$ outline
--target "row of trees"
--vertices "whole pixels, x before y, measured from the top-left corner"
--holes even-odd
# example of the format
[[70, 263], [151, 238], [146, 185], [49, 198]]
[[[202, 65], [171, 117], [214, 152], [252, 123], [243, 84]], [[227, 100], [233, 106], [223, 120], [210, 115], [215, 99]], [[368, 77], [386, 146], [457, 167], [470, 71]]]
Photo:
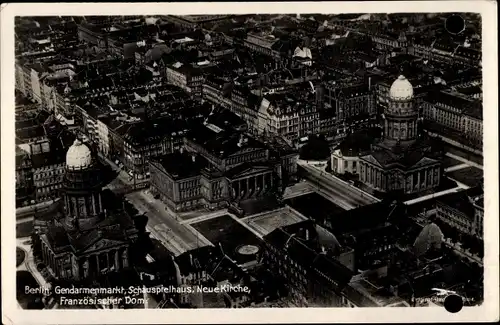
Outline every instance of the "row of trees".
[[322, 136], [310, 136], [306, 144], [301, 147], [299, 155], [300, 159], [305, 160], [325, 160], [329, 159], [330, 155], [330, 149], [328, 141]]
[[482, 257], [484, 256], [484, 242], [476, 236], [460, 232], [456, 229], [445, 222], [437, 218], [434, 218], [433, 221], [440, 228], [443, 233], [445, 238], [449, 238], [454, 243], [459, 243], [463, 249], [468, 249], [472, 253]]

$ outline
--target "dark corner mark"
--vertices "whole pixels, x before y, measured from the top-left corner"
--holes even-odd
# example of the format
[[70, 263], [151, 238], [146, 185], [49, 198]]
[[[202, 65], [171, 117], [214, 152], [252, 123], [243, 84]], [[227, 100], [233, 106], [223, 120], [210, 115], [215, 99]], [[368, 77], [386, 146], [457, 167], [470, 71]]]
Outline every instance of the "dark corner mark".
[[454, 14], [452, 15], [446, 19], [445, 26], [446, 30], [450, 33], [456, 35], [462, 33], [465, 29], [465, 21], [460, 15]]

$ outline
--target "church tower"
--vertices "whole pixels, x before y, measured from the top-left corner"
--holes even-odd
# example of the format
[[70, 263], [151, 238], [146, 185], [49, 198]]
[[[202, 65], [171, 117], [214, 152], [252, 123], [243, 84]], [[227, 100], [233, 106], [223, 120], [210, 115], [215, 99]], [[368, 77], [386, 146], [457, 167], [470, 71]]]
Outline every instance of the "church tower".
[[397, 143], [409, 145], [417, 140], [417, 130], [418, 112], [414, 107], [413, 87], [409, 81], [402, 75], [395, 80], [390, 88], [388, 106], [384, 113], [383, 127], [384, 131], [384, 141], [385, 147], [392, 147]]
[[64, 195], [64, 206], [66, 217], [65, 221], [66, 225], [69, 230], [87, 230], [93, 228], [100, 220], [103, 216], [103, 211], [101, 194], [102, 188], [102, 183], [99, 170], [92, 156], [91, 150], [79, 140], [77, 138], [69, 149], [66, 156], [66, 170], [63, 183]]

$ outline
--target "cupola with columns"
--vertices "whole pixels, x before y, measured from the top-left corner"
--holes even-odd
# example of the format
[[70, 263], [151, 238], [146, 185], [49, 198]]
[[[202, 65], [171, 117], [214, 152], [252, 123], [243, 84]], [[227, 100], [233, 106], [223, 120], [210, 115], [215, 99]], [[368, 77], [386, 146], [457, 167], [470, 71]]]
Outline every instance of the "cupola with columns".
[[99, 169], [88, 146], [76, 139], [73, 144], [69, 149], [66, 156], [66, 170], [63, 183], [64, 189], [64, 203], [66, 215], [66, 226], [71, 230], [90, 229], [101, 219], [103, 213], [101, 193], [102, 189], [102, 183]]
[[404, 142], [411, 142], [416, 140], [417, 136], [417, 128], [418, 112], [414, 107], [414, 96], [412, 84], [401, 74], [393, 83], [390, 88], [388, 106], [384, 113], [383, 127], [384, 129], [384, 140], [387, 142], [393, 142], [397, 143]]

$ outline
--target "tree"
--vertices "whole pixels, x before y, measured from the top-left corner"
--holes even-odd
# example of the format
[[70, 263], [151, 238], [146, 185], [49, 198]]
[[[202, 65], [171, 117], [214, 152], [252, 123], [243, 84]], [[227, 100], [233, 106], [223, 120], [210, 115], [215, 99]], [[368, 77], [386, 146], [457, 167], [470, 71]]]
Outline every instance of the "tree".
[[310, 136], [308, 141], [300, 150], [300, 159], [307, 160], [324, 160], [329, 159], [330, 155], [330, 150], [329, 145], [324, 137], [314, 136]]
[[41, 240], [39, 236], [38, 231], [33, 231], [31, 234], [31, 247], [33, 252], [33, 256], [37, 259], [41, 259], [42, 257], [42, 249]]

